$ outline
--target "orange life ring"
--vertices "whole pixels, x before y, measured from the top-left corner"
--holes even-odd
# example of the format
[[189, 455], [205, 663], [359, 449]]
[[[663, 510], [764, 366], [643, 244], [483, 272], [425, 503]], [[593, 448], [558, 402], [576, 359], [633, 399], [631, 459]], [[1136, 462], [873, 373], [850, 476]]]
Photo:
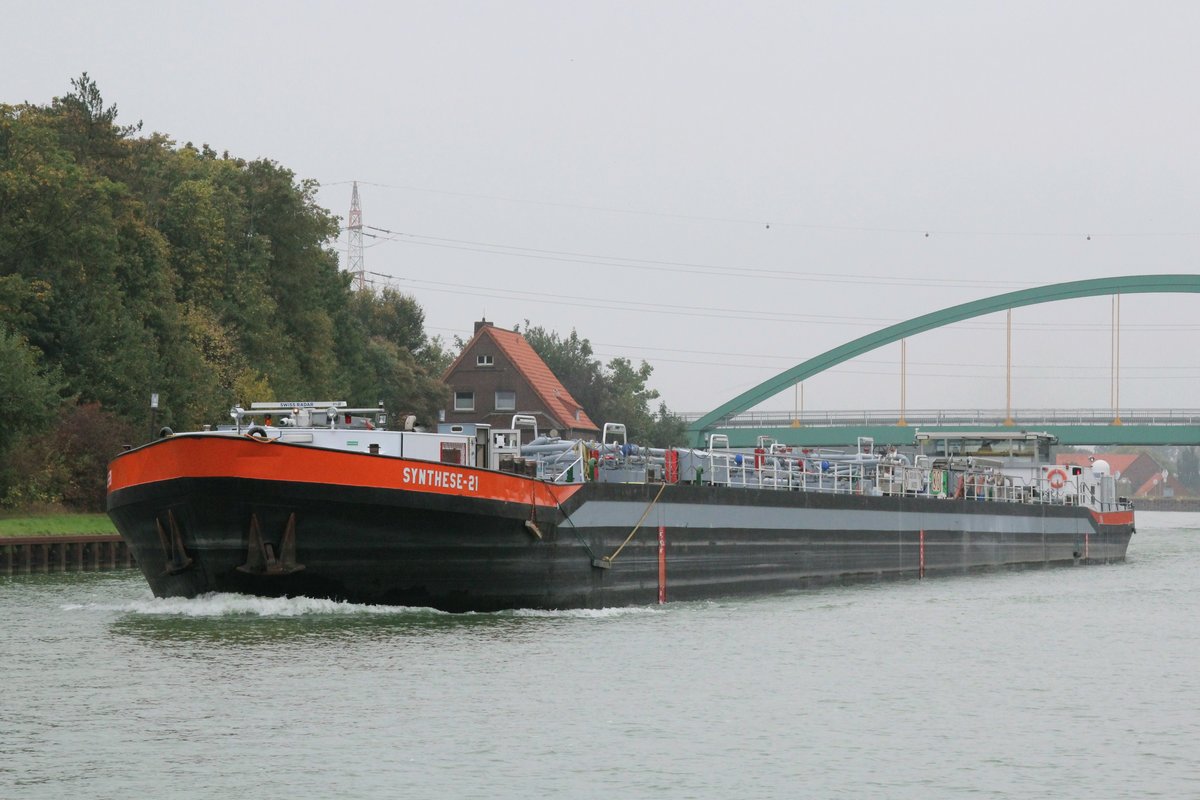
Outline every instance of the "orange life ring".
[[1063, 488], [1067, 479], [1066, 471], [1056, 468], [1050, 470], [1047, 475], [1048, 484], [1053, 489], [1059, 489]]

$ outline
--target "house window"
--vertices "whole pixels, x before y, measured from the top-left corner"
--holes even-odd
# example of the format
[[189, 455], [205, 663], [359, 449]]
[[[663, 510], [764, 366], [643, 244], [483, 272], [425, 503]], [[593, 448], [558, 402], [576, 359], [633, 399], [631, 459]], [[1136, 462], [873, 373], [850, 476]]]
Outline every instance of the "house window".
[[454, 411], [474, 411], [474, 391], [456, 391], [454, 401]]
[[477, 367], [490, 367], [494, 365], [494, 359], [492, 355], [488, 354], [477, 355]]
[[514, 411], [516, 408], [516, 391], [502, 391], [498, 390], [495, 394], [495, 410], [500, 411]]

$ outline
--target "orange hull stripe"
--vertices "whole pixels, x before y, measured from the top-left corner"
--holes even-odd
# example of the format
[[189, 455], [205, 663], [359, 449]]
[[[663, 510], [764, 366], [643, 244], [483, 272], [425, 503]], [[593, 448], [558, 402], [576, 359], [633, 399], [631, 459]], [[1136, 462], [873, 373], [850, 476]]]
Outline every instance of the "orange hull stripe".
[[1131, 509], [1122, 511], [1102, 512], [1091, 511], [1092, 516], [1098, 524], [1107, 525], [1132, 525], [1134, 522], [1134, 513]]
[[192, 478], [234, 478], [400, 490], [443, 495], [451, 495], [555, 507], [579, 490], [580, 485], [553, 485], [520, 476], [454, 465], [321, 449], [263, 441], [249, 438], [178, 436], [117, 457], [109, 465], [108, 492], [169, 480]]

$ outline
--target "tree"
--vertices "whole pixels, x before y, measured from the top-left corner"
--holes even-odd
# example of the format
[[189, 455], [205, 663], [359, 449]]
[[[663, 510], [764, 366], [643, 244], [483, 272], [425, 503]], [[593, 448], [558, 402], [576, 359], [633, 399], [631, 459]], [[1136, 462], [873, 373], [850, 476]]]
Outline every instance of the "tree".
[[149, 393], [160, 393], [159, 423], [183, 430], [222, 420], [231, 404], [295, 398], [331, 397], [370, 406], [382, 399], [397, 412], [415, 413], [429, 423], [444, 404], [445, 388], [436, 380], [453, 356], [441, 339], [426, 337], [421, 305], [397, 291], [355, 294], [333, 248], [339, 230], [337, 217], [315, 203], [316, 185], [269, 159], [243, 160], [206, 145], [178, 144], [162, 133], [140, 136], [141, 125], [119, 125], [117, 105], [106, 103], [95, 81], [85, 73], [47, 105], [0, 105], [0, 393], [22, 407], [22, 418], [0, 428], [0, 456], [14, 454], [18, 439], [26, 443], [29, 480], [10, 498], [70, 498], [79, 481], [61, 458], [36, 448], [55, 432], [62, 397], [85, 405], [79, 419], [102, 427], [110, 415], [132, 426], [129, 436], [149, 430]]
[[686, 427], [680, 419], [672, 415], [664, 402], [660, 402], [657, 414], [650, 411], [650, 403], [659, 399], [659, 393], [646, 385], [654, 369], [644, 360], [635, 368], [629, 359], [613, 357], [606, 366], [594, 358], [591, 343], [573, 330], [567, 338], [526, 321], [523, 333], [525, 338], [564, 386], [598, 424], [605, 422], [621, 422], [625, 424], [630, 438], [654, 446], [672, 446], [684, 444]]
[[40, 354], [18, 335], [0, 326], [0, 405], [4, 410], [5, 421], [0, 427], [0, 454], [6, 452], [15, 439], [23, 434], [44, 428], [52, 418], [60, 402], [61, 379], [55, 370], [43, 366]]
[[40, 353], [19, 336], [0, 326], [0, 405], [5, 411], [5, 422], [0, 427], [0, 505], [21, 505], [26, 502], [49, 499], [40, 493], [30, 496], [14, 490], [28, 474], [28, 467], [21, 461], [30, 446], [49, 426], [60, 403], [61, 378], [55, 371], [42, 366]]
[[462, 345], [456, 349], [449, 346], [441, 336], [433, 336], [428, 339], [423, 347], [415, 354], [418, 360], [431, 376], [440, 376], [445, 373], [462, 349]]
[[573, 328], [568, 337], [562, 337], [556, 332], [549, 331], [539, 326], [532, 326], [529, 320], [525, 320], [524, 330], [517, 324], [513, 329], [522, 333], [525, 339], [544, 361], [550, 370], [594, 419], [602, 411], [604, 374], [601, 363], [593, 357], [593, 351], [589, 341], [580, 337]]
[[349, 304], [353, 317], [348, 323], [358, 332], [351, 340], [359, 343], [358, 350], [346, 357], [359, 365], [351, 374], [351, 394], [370, 404], [380, 400], [397, 415], [415, 414], [423, 424], [434, 425], [439, 410], [445, 407], [448, 390], [439, 378], [446, 356], [441, 351], [440, 343], [432, 346], [424, 331], [424, 312], [414, 298], [389, 287], [380, 292], [362, 291], [354, 293]]

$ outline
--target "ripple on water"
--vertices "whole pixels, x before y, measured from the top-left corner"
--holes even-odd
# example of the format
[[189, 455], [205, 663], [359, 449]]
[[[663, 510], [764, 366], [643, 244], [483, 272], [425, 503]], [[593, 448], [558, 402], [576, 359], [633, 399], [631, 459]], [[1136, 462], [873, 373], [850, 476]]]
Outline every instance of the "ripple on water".
[[399, 796], [576, 797], [834, 797], [959, 798], [1200, 796], [1200, 715], [1200, 629], [1194, 622], [1200, 588], [1200, 515], [1141, 515], [1127, 564], [1081, 569], [1036, 570], [791, 592], [777, 596], [614, 609], [452, 615], [430, 609], [221, 594], [186, 600], [153, 598], [138, 574], [55, 575], [0, 579], [0, 661], [5, 670], [0, 739], [0, 798], [171, 796], [175, 800], [221, 796], [387, 798]]

